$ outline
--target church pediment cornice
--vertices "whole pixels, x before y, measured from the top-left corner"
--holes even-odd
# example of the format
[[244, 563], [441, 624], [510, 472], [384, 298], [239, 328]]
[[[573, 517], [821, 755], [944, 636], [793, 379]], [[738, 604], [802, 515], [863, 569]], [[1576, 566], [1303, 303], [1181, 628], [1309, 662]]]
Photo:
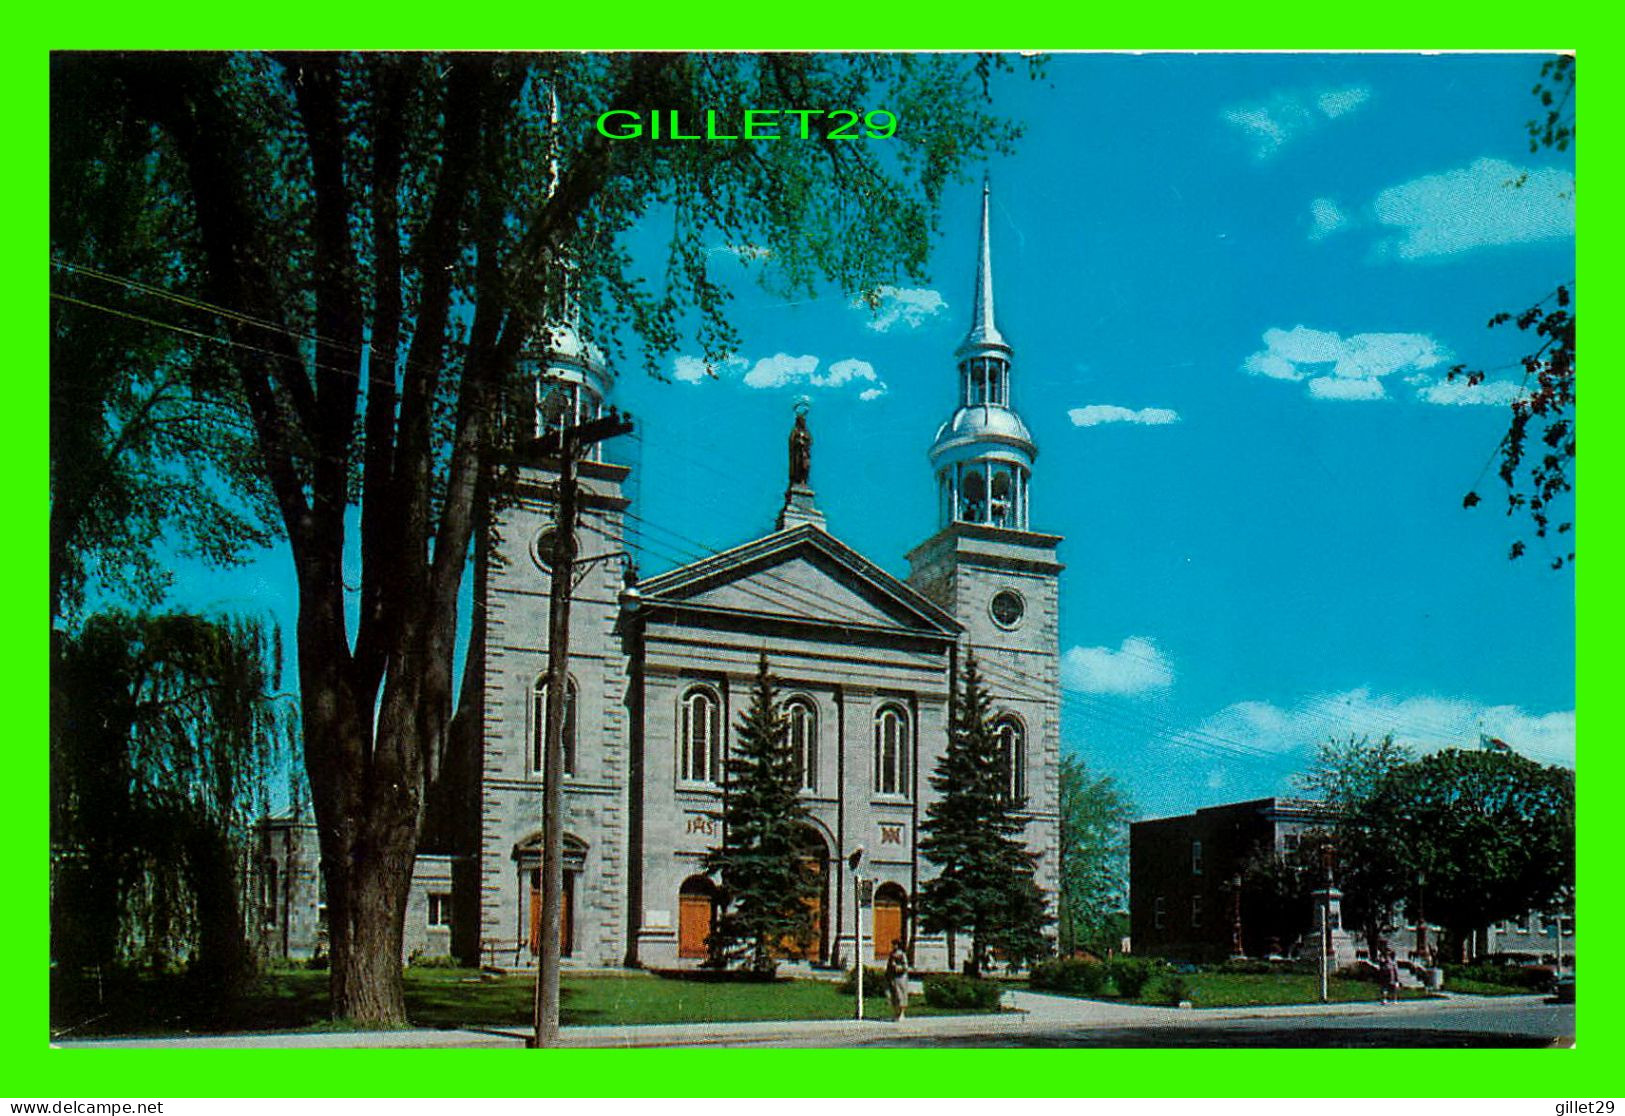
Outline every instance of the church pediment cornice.
[[635, 590], [644, 608], [662, 606], [712, 613], [760, 617], [764, 620], [844, 629], [954, 637], [962, 630], [956, 619], [926, 598], [814, 524], [806, 524], [764, 537], [640, 582]]

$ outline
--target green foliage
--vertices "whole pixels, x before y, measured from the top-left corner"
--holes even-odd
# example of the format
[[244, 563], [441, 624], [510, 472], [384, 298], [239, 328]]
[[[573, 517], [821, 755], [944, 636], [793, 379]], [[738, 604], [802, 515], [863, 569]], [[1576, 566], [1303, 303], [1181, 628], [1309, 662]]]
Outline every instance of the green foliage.
[[1001, 986], [994, 982], [956, 974], [928, 976], [923, 981], [925, 1002], [932, 1007], [985, 1010], [998, 1009], [1002, 992]]
[[1318, 961], [1272, 961], [1254, 958], [1235, 958], [1224, 961], [1215, 966], [1210, 967], [1210, 971], [1235, 974], [1256, 975], [1287, 973], [1305, 973], [1318, 972]]
[[[872, 996], [885, 996], [888, 979], [884, 968], [872, 966], [864, 966], [864, 986], [866, 998]], [[840, 992], [847, 995], [856, 995], [856, 968], [849, 968], [837, 986]]]
[[[1507, 515], [1528, 515], [1536, 538], [1562, 537], [1568, 546], [1549, 551], [1551, 568], [1559, 569], [1574, 562], [1571, 472], [1577, 449], [1574, 409], [1576, 398], [1576, 312], [1573, 307], [1575, 283], [1559, 283], [1549, 295], [1518, 312], [1499, 311], [1487, 322], [1491, 329], [1513, 321], [1520, 331], [1531, 333], [1532, 349], [1519, 360], [1523, 370], [1522, 393], [1510, 404], [1511, 420], [1497, 451], [1501, 460], [1498, 473], [1507, 494]], [[1540, 103], [1540, 116], [1525, 123], [1531, 153], [1543, 148], [1567, 151], [1576, 143], [1574, 56], [1566, 55], [1544, 61], [1532, 93]], [[1486, 372], [1459, 364], [1450, 369], [1447, 379], [1475, 386], [1486, 381]], [[1527, 541], [1518, 538], [1512, 545], [1508, 556], [1514, 560], [1527, 552]], [[1476, 490], [1467, 492], [1462, 505], [1469, 509], [1482, 502]], [[1508, 184], [1508, 188], [1522, 188], [1526, 175]]]
[[1127, 929], [1121, 913], [1126, 906], [1128, 874], [1128, 836], [1133, 807], [1125, 791], [1109, 775], [1093, 776], [1079, 757], [1070, 754], [1061, 761], [1059, 793], [1059, 941], [1063, 955], [1079, 947], [1100, 954], [1117, 949]]
[[204, 985], [225, 994], [237, 990], [249, 970], [241, 871], [272, 773], [289, 762], [290, 721], [276, 698], [280, 668], [278, 644], [258, 622], [175, 614], [144, 616], [114, 612], [91, 615], [77, 636], [58, 639], [52, 672], [51, 772], [52, 958], [64, 968], [133, 966], [159, 970], [183, 966]]
[[1192, 982], [1183, 975], [1171, 974], [1162, 977], [1156, 985], [1156, 997], [1168, 1006], [1178, 1006], [1181, 1002], [1191, 1001], [1194, 995]]
[[738, 724], [735, 747], [728, 753], [722, 818], [723, 844], [708, 855], [705, 866], [721, 880], [722, 910], [709, 944], [718, 964], [742, 964], [759, 973], [772, 973], [784, 943], [805, 943], [815, 931], [811, 906], [819, 894], [819, 874], [808, 862], [811, 818], [799, 793], [796, 761], [788, 742], [788, 724], [780, 709], [765, 652], [761, 656], [749, 707]]
[[1106, 963], [1108, 975], [1119, 996], [1128, 999], [1137, 999], [1151, 980], [1168, 972], [1169, 968], [1167, 963], [1157, 958], [1120, 956]]
[[1574, 887], [1574, 771], [1556, 766], [1545, 767], [1509, 751], [1447, 749], [1395, 770], [1370, 799], [1359, 816], [1360, 831], [1380, 836], [1404, 873], [1425, 876], [1425, 917], [1444, 925], [1458, 944], [1473, 930], [1544, 907], [1565, 904]]
[[1102, 962], [1071, 958], [1063, 958], [1043, 962], [1034, 966], [1029, 976], [1029, 984], [1034, 989], [1090, 996], [1100, 995], [1104, 991], [1109, 974], [1108, 968]]
[[972, 940], [971, 971], [980, 974], [988, 953], [997, 948], [1016, 965], [1029, 965], [1051, 952], [1044, 930], [1052, 920], [1035, 879], [1035, 858], [1022, 841], [1024, 800], [1009, 795], [1008, 776], [990, 713], [991, 699], [983, 688], [973, 655], [968, 658], [962, 689], [954, 696], [949, 742], [929, 782], [939, 797], [927, 807], [920, 847], [925, 858], [940, 868], [939, 874], [920, 887], [920, 921], [925, 932], [969, 933]]
[[1309, 893], [1323, 884], [1324, 870], [1318, 860], [1320, 846], [1328, 843], [1334, 848], [1336, 884], [1343, 892], [1344, 923], [1359, 928], [1368, 940], [1378, 938], [1394, 920], [1395, 905], [1414, 892], [1415, 870], [1408, 866], [1408, 851], [1397, 843], [1400, 837], [1388, 826], [1374, 825], [1366, 808], [1382, 787], [1412, 760], [1412, 751], [1388, 735], [1374, 741], [1367, 737], [1328, 740], [1320, 746], [1313, 769], [1296, 781], [1300, 787], [1326, 806], [1327, 824], [1324, 831], [1306, 833], [1301, 838], [1298, 853], [1287, 869], [1296, 882], [1291, 905], [1296, 914], [1308, 909]]
[[420, 950], [415, 950], [408, 959], [408, 966], [417, 969], [457, 969], [465, 967], [457, 958], [445, 954], [435, 955], [426, 954]]
[[150, 151], [151, 135], [120, 114], [117, 87], [96, 59], [64, 53], [51, 62], [51, 154], [50, 597], [52, 618], [76, 621], [92, 584], [145, 608], [158, 604], [172, 577], [153, 553], [161, 539], [179, 544], [180, 553], [225, 565], [270, 538], [264, 485], [247, 462], [252, 440], [239, 417], [241, 401], [220, 350], [190, 343], [161, 324], [185, 312], [154, 289], [181, 299], [196, 296], [198, 244], [176, 213], [178, 170], [167, 150]]
[[1540, 72], [1540, 79], [1531, 90], [1544, 111], [1541, 117], [1527, 123], [1526, 128], [1530, 138], [1529, 149], [1533, 153], [1543, 147], [1566, 151], [1576, 138], [1574, 99], [1576, 77], [1575, 56], [1563, 55], [1543, 62]]
[[1447, 987], [1459, 988], [1469, 981], [1474, 984], [1496, 986], [1533, 992], [1544, 992], [1550, 988], [1552, 980], [1552, 970], [1544, 967], [1482, 963], [1466, 965], [1449, 966], [1446, 973]]

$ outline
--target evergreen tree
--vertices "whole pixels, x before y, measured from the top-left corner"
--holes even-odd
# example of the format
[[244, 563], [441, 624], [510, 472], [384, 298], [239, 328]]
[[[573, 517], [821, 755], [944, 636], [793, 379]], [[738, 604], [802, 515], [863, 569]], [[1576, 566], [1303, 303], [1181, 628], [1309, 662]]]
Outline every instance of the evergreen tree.
[[961, 691], [954, 696], [949, 744], [929, 782], [940, 797], [927, 808], [920, 848], [927, 860], [941, 868], [940, 875], [922, 885], [918, 906], [925, 931], [948, 933], [952, 966], [955, 936], [963, 931], [971, 936], [970, 971], [978, 976], [991, 950], [998, 949], [1013, 963], [1025, 965], [1046, 955], [1051, 946], [1043, 931], [1052, 919], [1034, 876], [1036, 857], [1023, 843], [1025, 799], [1012, 794], [1008, 770], [990, 714], [990, 702], [972, 654], [968, 659]]
[[726, 761], [727, 781], [722, 815], [724, 843], [707, 857], [707, 870], [720, 875], [722, 911], [710, 940], [713, 958], [719, 964], [743, 962], [755, 972], [768, 976], [776, 966], [776, 955], [808, 941], [814, 932], [812, 903], [818, 898], [818, 875], [807, 865], [807, 837], [811, 819], [799, 795], [796, 762], [788, 742], [788, 724], [780, 709], [765, 652], [761, 656], [750, 705], [737, 727], [738, 743]]

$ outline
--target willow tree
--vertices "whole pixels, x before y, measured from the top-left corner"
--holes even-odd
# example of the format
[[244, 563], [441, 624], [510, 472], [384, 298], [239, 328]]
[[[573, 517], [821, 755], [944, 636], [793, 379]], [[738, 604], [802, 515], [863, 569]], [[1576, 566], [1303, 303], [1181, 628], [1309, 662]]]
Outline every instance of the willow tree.
[[51, 739], [52, 957], [69, 972], [87, 966], [184, 967], [216, 1003], [234, 991], [249, 968], [241, 869], [255, 822], [264, 814], [269, 783], [289, 763], [292, 720], [277, 692], [280, 684], [280, 639], [256, 620], [206, 618], [184, 612], [151, 616], [108, 611], [89, 616], [79, 632], [64, 638], [53, 666]]
[[[460, 711], [454, 669], [459, 590], [484, 527], [504, 415], [523, 392], [519, 358], [567, 299], [612, 354], [620, 341], [640, 344], [650, 367], [689, 333], [717, 361], [734, 345], [723, 266], [738, 267], [727, 246], [761, 262], [756, 275], [773, 292], [808, 291], [829, 282], [850, 298], [922, 273], [943, 187], [971, 163], [1008, 146], [1017, 130], [986, 110], [988, 82], [999, 61], [940, 55], [672, 55], [438, 55], [133, 56], [114, 61], [125, 113], [153, 127], [154, 156], [176, 167], [177, 212], [200, 244], [200, 304], [187, 312], [227, 345], [300, 587], [297, 644], [306, 760], [328, 886], [334, 1014], [371, 1024], [403, 1020], [400, 949], [410, 873], [427, 801], [457, 759], [450, 749], [477, 745], [480, 654], [467, 654]], [[603, 111], [677, 110], [691, 124], [713, 109], [724, 122], [763, 107], [809, 110], [806, 139], [612, 140], [593, 126]], [[831, 109], [889, 109], [900, 121], [891, 139], [845, 139]], [[624, 233], [653, 222], [671, 229], [664, 261], [633, 261]], [[358, 602], [346, 602], [345, 570], [359, 571]]]

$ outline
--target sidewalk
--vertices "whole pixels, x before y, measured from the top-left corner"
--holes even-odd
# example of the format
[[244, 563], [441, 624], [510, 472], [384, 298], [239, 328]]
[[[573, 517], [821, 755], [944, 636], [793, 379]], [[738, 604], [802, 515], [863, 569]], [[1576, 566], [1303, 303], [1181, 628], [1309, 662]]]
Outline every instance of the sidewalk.
[[[894, 1024], [887, 1019], [708, 1023], [564, 1028], [562, 1046], [573, 1048], [634, 1048], [687, 1046], [739, 1047], [788, 1041], [834, 1048], [890, 1036], [901, 1040], [931, 1036], [991, 1035], [1007, 1041], [1026, 1029], [1071, 1026], [1099, 1028], [1130, 1027], [1180, 1027], [1243, 1019], [1310, 1019], [1318, 1017], [1423, 1016], [1436, 1011], [1487, 1010], [1544, 1002], [1541, 996], [1481, 997], [1442, 994], [1438, 999], [1402, 1001], [1388, 1006], [1373, 1002], [1244, 1007], [1200, 1010], [1107, 1003], [1021, 991], [1006, 993], [1006, 1005], [1016, 1009], [995, 1015], [932, 1016]], [[52, 1044], [62, 1048], [259, 1048], [270, 1049], [365, 1048], [523, 1048], [531, 1033], [528, 1028], [494, 1027], [447, 1030], [251, 1034], [67, 1041]]]

